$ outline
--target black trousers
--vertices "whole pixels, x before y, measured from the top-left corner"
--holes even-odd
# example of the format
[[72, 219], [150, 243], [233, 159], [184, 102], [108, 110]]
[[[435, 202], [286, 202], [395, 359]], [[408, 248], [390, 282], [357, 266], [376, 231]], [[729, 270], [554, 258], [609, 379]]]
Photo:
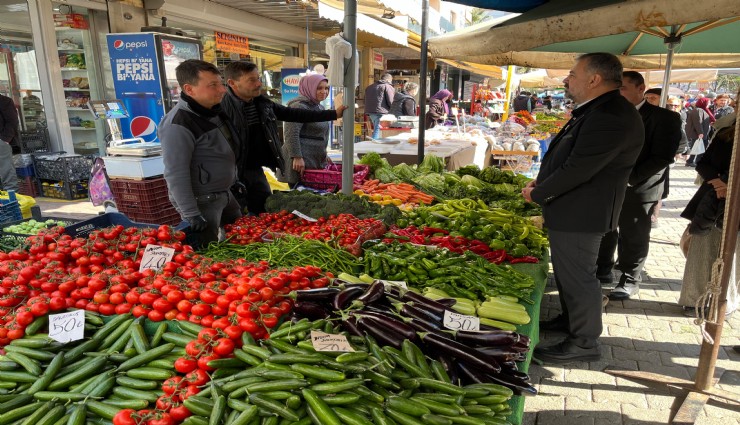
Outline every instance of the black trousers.
[[240, 199], [239, 202], [242, 208], [246, 207], [248, 213], [256, 215], [265, 212], [265, 201], [272, 193], [271, 189], [263, 170], [261, 167], [242, 170], [240, 174], [242, 182], [246, 187], [246, 199]]
[[[651, 224], [651, 216], [657, 202], [652, 201], [641, 203], [624, 203], [620, 215], [618, 229], [605, 234], [601, 242], [597, 263], [599, 275], [608, 274], [615, 268], [621, 272], [619, 284], [633, 284], [641, 282], [641, 273], [649, 251]], [[615, 250], [617, 254], [616, 268], [614, 258]]]
[[567, 232], [550, 230], [548, 235], [550, 243], [552, 262], [563, 315], [568, 321], [570, 333], [569, 339], [576, 345], [585, 348], [592, 348], [598, 346], [598, 339], [602, 331], [602, 294], [599, 281], [596, 277], [596, 261], [603, 233], [587, 233]]

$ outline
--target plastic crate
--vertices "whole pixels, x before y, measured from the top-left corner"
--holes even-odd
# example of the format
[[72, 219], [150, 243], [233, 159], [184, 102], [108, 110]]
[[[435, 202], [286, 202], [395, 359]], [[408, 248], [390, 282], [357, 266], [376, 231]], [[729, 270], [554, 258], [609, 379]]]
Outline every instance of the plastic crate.
[[39, 179], [56, 180], [70, 182], [85, 180], [89, 179], [91, 170], [93, 163], [93, 156], [74, 155], [61, 153], [33, 155], [35, 173]]
[[49, 138], [47, 129], [43, 128], [35, 131], [22, 131], [20, 136], [21, 144], [21, 153], [49, 152]]
[[[332, 190], [331, 188], [341, 189], [342, 179], [342, 169], [340, 164], [331, 164], [326, 166], [324, 170], [305, 170], [301, 182], [305, 186], [322, 190]], [[361, 184], [367, 177], [370, 170], [367, 165], [354, 165], [354, 169], [353, 180], [354, 184]]]
[[29, 164], [29, 165], [22, 167], [16, 167], [16, 175], [19, 177], [31, 177], [35, 176], [34, 167], [33, 169], [33, 164]]
[[182, 221], [180, 215], [172, 205], [168, 201], [168, 206], [163, 206], [156, 208], [145, 209], [138, 207], [129, 207], [117, 205], [118, 210], [125, 215], [136, 222], [159, 225], [164, 224], [174, 226], [180, 224]]
[[[127, 216], [121, 213], [107, 213], [66, 227], [64, 232], [74, 238], [79, 237], [86, 238], [92, 231], [108, 227], [120, 225], [125, 227], [146, 228], [156, 228], [159, 224], [151, 224], [131, 221]], [[182, 223], [174, 228], [188, 233], [188, 227], [187, 223]]]
[[154, 210], [158, 210], [164, 207], [171, 207], [171, 203], [169, 199], [167, 186], [164, 178], [156, 178], [158, 179], [144, 180], [114, 179], [109, 180], [111, 190], [115, 198], [116, 204], [118, 208], [137, 209], [147, 211]]
[[[26, 238], [33, 235], [11, 232], [6, 230], [8, 227], [30, 221], [34, 218], [25, 219], [4, 223], [0, 227], [0, 240], [4, 246], [13, 245], [20, 246], [25, 242]], [[42, 217], [35, 220], [40, 221], [53, 220], [66, 222], [70, 225], [78, 222], [79, 220], [55, 217]]]
[[8, 199], [0, 198], [0, 223], [5, 223], [22, 220], [23, 219], [21, 211], [19, 202], [17, 200], [15, 191], [8, 191]]
[[40, 192], [41, 196], [45, 197], [70, 200], [83, 199], [88, 198], [88, 188], [87, 181], [79, 181], [73, 182], [46, 180], [39, 180]]
[[19, 186], [18, 193], [35, 198], [39, 195], [38, 183], [34, 177], [19, 177]]

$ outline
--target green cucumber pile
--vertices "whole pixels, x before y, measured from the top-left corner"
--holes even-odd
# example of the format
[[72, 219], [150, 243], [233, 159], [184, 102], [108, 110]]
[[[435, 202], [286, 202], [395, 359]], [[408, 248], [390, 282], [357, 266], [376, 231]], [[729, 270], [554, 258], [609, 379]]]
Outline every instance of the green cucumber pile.
[[[441, 424], [507, 424], [506, 417], [512, 412], [507, 402], [514, 393], [508, 388], [494, 384], [476, 384], [460, 387], [451, 383], [443, 368], [426, 358], [417, 347], [400, 350], [390, 347], [381, 347], [370, 337], [348, 337], [354, 352], [317, 352], [310, 340], [310, 331], [315, 330], [333, 334], [338, 333], [331, 321], [303, 319], [297, 322], [286, 322], [267, 339], [259, 342], [248, 341], [242, 348], [235, 351], [235, 359], [245, 363], [245, 367], [232, 368], [230, 374], [220, 373], [218, 378], [211, 381], [208, 389], [186, 399], [184, 404], [195, 414], [182, 422], [187, 425], [232, 424], [280, 424], [363, 425], [396, 423], [402, 425]], [[422, 377], [418, 370], [428, 370], [434, 378]]]
[[[62, 424], [109, 423], [121, 409], [144, 409], [151, 406], [162, 394], [162, 382], [175, 375], [173, 362], [184, 353], [184, 349], [166, 341], [163, 337], [168, 334], [166, 323], [161, 323], [151, 338], [146, 337], [140, 320], [128, 314], [115, 316], [106, 324], [94, 313], [86, 312], [86, 326], [90, 335], [82, 340], [64, 344], [58, 343], [44, 334], [35, 334], [32, 324], [28, 327], [33, 335], [12, 341], [5, 349], [6, 353], [0, 364], [0, 424], [45, 425]], [[38, 327], [43, 326], [43, 321], [38, 320]]]

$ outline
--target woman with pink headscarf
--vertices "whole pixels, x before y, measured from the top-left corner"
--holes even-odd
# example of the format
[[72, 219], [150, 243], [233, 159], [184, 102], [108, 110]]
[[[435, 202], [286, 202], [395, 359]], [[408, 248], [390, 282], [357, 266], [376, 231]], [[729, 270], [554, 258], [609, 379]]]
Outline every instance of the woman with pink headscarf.
[[[282, 173], [281, 180], [290, 184], [294, 184], [298, 182], [306, 169], [323, 169], [328, 161], [327, 152], [328, 138], [331, 121], [305, 123], [289, 122], [285, 123], [284, 143], [282, 149], [285, 160], [285, 169]], [[299, 83], [299, 96], [288, 103], [289, 107], [320, 111], [325, 109], [320, 103], [328, 97], [329, 93], [328, 79], [322, 75], [316, 74], [311, 74], [302, 77]]]
[[434, 95], [428, 99], [428, 103], [429, 109], [425, 117], [425, 128], [429, 129], [438, 124], [442, 124], [449, 114], [449, 107], [447, 103], [452, 97], [452, 93], [448, 90], [444, 89], [439, 91]]
[[[689, 143], [691, 149], [697, 140], [702, 140], [705, 150], [708, 144], [708, 137], [711, 123], [715, 121], [714, 114], [708, 109], [709, 103], [709, 99], [704, 97], [696, 100], [696, 107], [688, 112], [685, 130]], [[690, 155], [686, 162], [686, 166], [694, 167], [701, 157], [701, 155]]]

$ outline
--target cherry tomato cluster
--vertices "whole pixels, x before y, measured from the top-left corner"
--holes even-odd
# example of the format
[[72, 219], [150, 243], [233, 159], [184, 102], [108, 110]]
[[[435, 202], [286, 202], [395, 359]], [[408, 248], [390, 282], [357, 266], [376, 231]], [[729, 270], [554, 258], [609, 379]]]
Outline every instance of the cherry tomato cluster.
[[260, 242], [280, 234], [288, 234], [310, 239], [327, 241], [334, 245], [345, 249], [358, 256], [361, 254], [360, 247], [365, 240], [377, 238], [383, 235], [386, 229], [385, 225], [379, 220], [372, 218], [361, 219], [349, 214], [330, 215], [329, 217], [322, 217], [313, 222], [285, 211], [275, 213], [264, 213], [257, 216], [245, 216], [240, 218], [232, 225], [226, 226], [226, 235], [232, 243], [245, 244]]

